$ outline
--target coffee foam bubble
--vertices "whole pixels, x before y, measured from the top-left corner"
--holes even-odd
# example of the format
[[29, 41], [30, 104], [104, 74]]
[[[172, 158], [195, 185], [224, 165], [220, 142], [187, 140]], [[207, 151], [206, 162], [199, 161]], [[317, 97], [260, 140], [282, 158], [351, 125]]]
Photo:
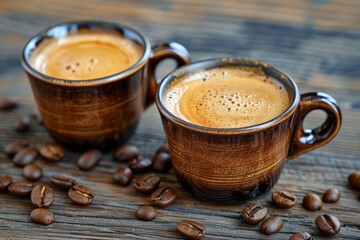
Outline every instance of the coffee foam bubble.
[[289, 104], [289, 97], [283, 86], [279, 83], [271, 79], [259, 69], [247, 67], [223, 67], [200, 72], [185, 76], [179, 79], [174, 80], [168, 88], [166, 94], [166, 103], [168, 110], [177, 116], [182, 119], [198, 125], [216, 128], [235, 128], [256, 125], [270, 120], [276, 117], [286, 110]]

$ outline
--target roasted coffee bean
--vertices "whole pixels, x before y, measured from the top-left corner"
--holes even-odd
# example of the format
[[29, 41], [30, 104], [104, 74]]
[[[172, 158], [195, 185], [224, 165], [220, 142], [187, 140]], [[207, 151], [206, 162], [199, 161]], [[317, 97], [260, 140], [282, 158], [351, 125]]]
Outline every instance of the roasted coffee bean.
[[41, 185], [36, 185], [33, 189], [31, 193], [31, 201], [34, 206], [38, 208], [44, 208], [49, 206], [53, 203], [54, 199], [54, 190], [50, 187], [49, 186], [40, 184]]
[[0, 100], [0, 110], [2, 111], [6, 111], [14, 109], [18, 106], [18, 104], [17, 100], [13, 97], [5, 97], [1, 99]]
[[31, 117], [35, 119], [36, 120], [38, 124], [42, 125], [43, 123], [42, 117], [38, 109], [36, 108], [34, 109], [33, 110], [31, 114]]
[[276, 233], [280, 231], [284, 224], [282, 220], [278, 217], [276, 216], [272, 216], [274, 217], [270, 217], [265, 220], [262, 223], [260, 227], [262, 232], [268, 235]]
[[306, 194], [303, 200], [303, 205], [305, 209], [312, 211], [316, 211], [321, 209], [322, 207], [322, 202], [321, 198], [317, 195], [312, 193], [307, 193], [309, 194]]
[[177, 195], [177, 193], [175, 189], [170, 187], [160, 187], [162, 188], [158, 188], [155, 192], [152, 193], [151, 198], [152, 205], [159, 207], [166, 207], [174, 203], [176, 199]]
[[289, 240], [314, 240], [316, 239], [309, 234], [310, 233], [304, 232], [300, 232], [298, 233], [297, 233], [291, 236]]
[[94, 192], [90, 189], [84, 186], [77, 184], [71, 187], [68, 192], [68, 195], [72, 202], [78, 205], [82, 205], [84, 206], [88, 205], [93, 201], [94, 197]]
[[348, 180], [351, 186], [359, 190], [360, 190], [360, 172], [355, 172], [351, 173], [348, 177]]
[[115, 174], [114, 174], [113, 178], [115, 182], [122, 186], [126, 186], [129, 185], [132, 180], [134, 176], [131, 169], [127, 167], [123, 168], [119, 168]]
[[136, 146], [132, 145], [125, 145], [118, 148], [117, 148], [113, 154], [113, 158], [118, 161], [121, 162], [128, 162], [128, 161], [133, 159], [139, 157], [139, 150]]
[[131, 168], [133, 172], [140, 173], [146, 172], [146, 171], [150, 170], [152, 163], [152, 162], [150, 159], [146, 158], [139, 156], [141, 157], [135, 158], [133, 159], [128, 162], [129, 167]]
[[279, 192], [274, 192], [272, 195], [272, 200], [274, 204], [278, 207], [286, 209], [292, 208], [296, 203], [296, 199], [297, 199], [295, 195], [285, 191], [277, 191]]
[[39, 165], [35, 164], [27, 164], [23, 169], [23, 175], [27, 180], [32, 181], [36, 181], [42, 178], [43, 174], [42, 168]]
[[177, 225], [177, 229], [182, 235], [188, 239], [193, 239], [197, 240], [198, 239], [202, 239], [204, 236], [205, 238], [206, 230], [203, 224], [193, 221], [185, 220], [181, 220]]
[[341, 195], [340, 194], [339, 190], [334, 188], [332, 188], [328, 189], [324, 194], [323, 197], [323, 201], [327, 203], [335, 203], [339, 201]]
[[156, 218], [157, 216], [157, 212], [155, 208], [151, 206], [140, 206], [137, 211], [136, 213], [136, 217], [141, 220], [148, 221], [150, 221]]
[[323, 214], [325, 215], [321, 215], [316, 218], [316, 224], [318, 228], [324, 235], [329, 236], [333, 236], [340, 232], [341, 227], [341, 223], [340, 222], [335, 216], [328, 214]]
[[13, 141], [6, 145], [4, 150], [7, 155], [11, 157], [18, 153], [18, 152], [24, 148], [29, 146], [29, 142], [27, 140], [17, 139], [18, 140], [13, 140]]
[[56, 162], [61, 161], [64, 157], [65, 153], [65, 149], [60, 145], [56, 143], [53, 143], [50, 142], [46, 143], [41, 146], [40, 145], [39, 151], [40, 155], [47, 160], [54, 162]]
[[57, 175], [53, 175], [50, 177], [50, 181], [57, 187], [61, 189], [66, 190], [73, 186], [77, 184], [76, 180], [75, 180], [71, 178], [66, 177]]
[[8, 190], [11, 195], [20, 197], [24, 197], [30, 195], [31, 192], [33, 188], [33, 186], [31, 183], [25, 182], [17, 182], [9, 185]]
[[39, 224], [46, 225], [52, 224], [55, 220], [55, 217], [53, 213], [46, 209], [42, 208], [37, 208], [33, 210], [30, 215], [32, 221]]
[[6, 175], [0, 175], [0, 192], [7, 190], [8, 186], [12, 183], [12, 178], [10, 176]]
[[155, 155], [156, 155], [160, 153], [164, 152], [169, 154], [169, 148], [167, 144], [161, 146], [156, 150]]
[[78, 167], [82, 170], [90, 170], [96, 166], [101, 160], [102, 158], [102, 153], [98, 150], [94, 149], [86, 152], [79, 158], [78, 163]]
[[267, 209], [263, 206], [260, 204], [250, 202], [247, 205], [243, 210], [242, 215], [243, 218], [246, 223], [254, 225], [260, 222], [266, 217], [267, 213]]
[[31, 123], [31, 121], [29, 117], [22, 117], [16, 121], [16, 122], [14, 126], [14, 130], [18, 132], [26, 132], [30, 129]]
[[142, 176], [135, 180], [134, 184], [133, 185], [134, 189], [139, 192], [142, 193], [146, 194], [151, 193], [157, 188], [160, 183], [160, 179], [161, 180], [159, 176], [152, 174], [147, 174], [143, 176]]
[[162, 153], [157, 154], [153, 157], [152, 164], [152, 168], [154, 171], [163, 172], [163, 173], [168, 172], [171, 168], [172, 166], [170, 156], [169, 154], [165, 152], [160, 152]]
[[29, 164], [34, 162], [38, 157], [38, 151], [36, 148], [32, 147], [27, 147], [21, 150], [14, 156], [13, 161], [16, 166], [23, 167]]

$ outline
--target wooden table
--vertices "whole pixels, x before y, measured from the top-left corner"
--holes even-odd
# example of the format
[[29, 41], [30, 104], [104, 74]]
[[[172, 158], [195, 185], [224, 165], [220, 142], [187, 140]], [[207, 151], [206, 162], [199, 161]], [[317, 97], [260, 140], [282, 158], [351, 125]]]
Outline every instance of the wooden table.
[[[49, 25], [69, 20], [86, 19], [100, 19], [126, 23], [135, 26], [146, 34], [153, 43], [166, 40], [175, 40], [185, 45], [191, 53], [193, 60], [223, 56], [239, 56], [259, 59], [277, 66], [287, 72], [295, 78], [302, 92], [323, 91], [333, 95], [339, 102], [343, 115], [343, 125], [337, 137], [328, 145], [289, 162], [284, 169], [281, 178], [273, 190], [286, 190], [298, 195], [298, 204], [290, 210], [280, 210], [272, 205], [270, 192], [255, 200], [268, 207], [270, 215], [279, 215], [286, 222], [281, 232], [268, 237], [259, 231], [259, 226], [246, 225], [239, 215], [246, 203], [224, 206], [218, 206], [198, 200], [180, 186], [173, 173], [161, 174], [163, 184], [175, 187], [179, 193], [175, 205], [159, 210], [159, 217], [151, 222], [143, 222], [135, 219], [134, 214], [139, 205], [148, 204], [149, 200], [129, 187], [123, 188], [112, 183], [112, 175], [121, 164], [113, 161], [109, 152], [97, 168], [90, 172], [79, 171], [75, 166], [79, 153], [67, 152], [66, 159], [56, 165], [38, 159], [46, 174], [40, 182], [48, 183], [50, 175], [59, 173], [74, 177], [81, 183], [94, 189], [96, 195], [94, 203], [87, 207], [81, 207], [71, 204], [65, 193], [56, 189], [56, 199], [50, 209], [56, 216], [56, 222], [48, 227], [32, 223], [29, 217], [32, 207], [28, 199], [22, 199], [11, 196], [7, 193], [0, 193], [0, 239], [161, 239], [182, 238], [176, 231], [176, 223], [182, 219], [191, 219], [203, 223], [207, 229], [206, 239], [287, 239], [295, 232], [307, 231], [319, 239], [325, 239], [317, 229], [313, 220], [320, 214], [327, 213], [335, 215], [343, 223], [341, 231], [334, 239], [360, 239], [360, 193], [348, 186], [347, 177], [350, 172], [360, 170], [360, 67], [360, 1], [354, 0], [334, 1], [307, 1], [225, 0], [221, 1], [185, 0], [134, 1], [96, 0], [83, 1], [63, 0], [39, 1], [0, 0], [0, 96], [17, 95], [21, 105], [17, 110], [0, 114], [0, 174], [8, 174], [18, 180], [23, 179], [20, 168], [16, 168], [3, 152], [4, 146], [13, 139], [23, 137], [29, 140], [35, 147], [47, 141], [52, 141], [45, 128], [33, 122], [31, 131], [23, 135], [14, 132], [12, 126], [18, 117], [30, 114], [34, 106], [34, 102], [29, 83], [20, 65], [20, 56], [22, 48], [30, 37]], [[164, 143], [164, 135], [157, 109], [153, 106], [144, 114], [137, 132], [127, 143], [137, 145], [144, 156], [151, 157], [157, 147]], [[321, 195], [328, 187], [337, 187], [343, 196], [337, 204], [325, 204], [321, 211], [311, 212], [304, 209], [301, 204], [303, 196], [310, 191]], [[314, 126], [325, 117], [320, 113], [313, 113], [307, 120], [307, 126]], [[170, 71], [169, 66], [165, 65], [163, 72]]]

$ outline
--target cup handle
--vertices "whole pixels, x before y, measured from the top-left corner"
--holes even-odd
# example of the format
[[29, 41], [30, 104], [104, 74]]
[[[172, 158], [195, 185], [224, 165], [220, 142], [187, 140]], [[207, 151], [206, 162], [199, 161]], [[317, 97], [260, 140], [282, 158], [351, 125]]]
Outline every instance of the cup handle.
[[[327, 94], [319, 92], [314, 92], [312, 93], [306, 93], [301, 95], [301, 100], [299, 106], [298, 115], [296, 124], [287, 158], [289, 160], [302, 154], [313, 150], [319, 147], [324, 145], [330, 141], [335, 137], [339, 130], [341, 125], [342, 118], [341, 111], [336, 102], [334, 98]], [[327, 115], [326, 119], [323, 124], [318, 127], [314, 129], [307, 129], [303, 127], [303, 122], [307, 114], [314, 110], [321, 110], [325, 111]]]
[[159, 43], [153, 46], [152, 47], [152, 55], [150, 56], [148, 70], [149, 82], [149, 86], [148, 93], [146, 99], [146, 108], [153, 103], [155, 98], [156, 92], [159, 84], [156, 78], [155, 73], [158, 64], [165, 59], [173, 59], [177, 62], [177, 67], [191, 63], [190, 56], [189, 58], [189, 53], [186, 48], [182, 45], [178, 43], [174, 42], [167, 42], [163, 43]]

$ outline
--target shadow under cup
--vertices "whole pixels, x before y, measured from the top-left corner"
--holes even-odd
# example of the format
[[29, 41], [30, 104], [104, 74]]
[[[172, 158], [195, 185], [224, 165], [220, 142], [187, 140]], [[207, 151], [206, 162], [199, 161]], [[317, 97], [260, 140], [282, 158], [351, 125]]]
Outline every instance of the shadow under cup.
[[[174, 170], [179, 181], [197, 197], [215, 203], [228, 203], [242, 201], [253, 198], [271, 189], [278, 180], [282, 169], [287, 160], [326, 144], [334, 137], [340, 128], [341, 120], [341, 113], [334, 99], [328, 95], [321, 93], [311, 93], [300, 95], [295, 82], [287, 75], [281, 71], [265, 63], [247, 59], [226, 58], [201, 61], [178, 69], [171, 73], [161, 82], [156, 99], [156, 104], [161, 116], [167, 139]], [[270, 77], [282, 83], [288, 93], [290, 100], [289, 108], [276, 118], [262, 124], [240, 128], [211, 128], [193, 124], [177, 117], [169, 111], [164, 103], [166, 99], [166, 89], [172, 81], [185, 75], [208, 69], [212, 69], [220, 66], [243, 66], [260, 68]], [[304, 129], [302, 124], [305, 116], [315, 109], [324, 110], [327, 114], [327, 119], [322, 125], [315, 129]]]

